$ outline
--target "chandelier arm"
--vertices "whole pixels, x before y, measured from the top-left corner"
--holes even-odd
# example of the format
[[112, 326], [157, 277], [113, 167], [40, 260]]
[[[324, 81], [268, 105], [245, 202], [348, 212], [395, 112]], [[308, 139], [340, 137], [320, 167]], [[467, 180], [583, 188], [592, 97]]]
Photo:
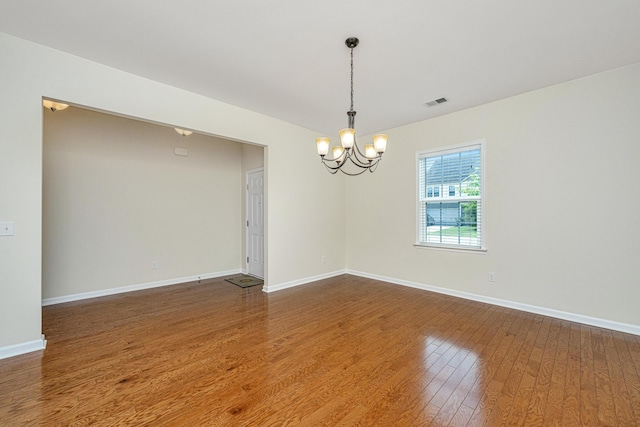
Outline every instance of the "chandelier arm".
[[377, 163], [381, 157], [379, 154], [376, 158], [374, 158], [370, 159], [363, 154], [360, 150], [357, 144], [358, 143], [354, 143], [356, 150], [353, 150], [353, 156], [357, 161], [359, 163], [363, 165], [367, 165], [371, 163], [374, 159]]
[[[366, 158], [366, 157], [362, 151], [361, 152], [358, 146], [357, 141], [354, 141], [354, 145], [356, 149], [355, 151], [354, 149], [354, 155], [357, 150], [357, 154], [359, 154], [361, 157]], [[355, 154], [356, 158], [358, 158], [360, 160], [357, 155], [356, 156]]]
[[348, 172], [343, 169], [339, 169], [340, 171], [346, 175], [351, 176], [356, 176], [360, 175], [364, 173], [369, 169], [367, 168], [363, 168], [362, 170], [356, 173], [352, 173]]
[[[327, 161], [323, 159], [321, 161], [329, 173], [336, 174], [338, 170], [346, 175], [351, 176], [357, 176], [367, 171], [372, 172], [376, 170], [379, 162], [381, 158], [378, 158], [374, 161], [367, 164], [360, 162], [356, 162], [352, 156], [345, 156], [345, 160], [341, 162], [335, 166], [331, 166], [328, 162], [333, 162], [333, 160]], [[356, 167], [360, 169], [358, 172], [347, 172], [345, 168], [344, 168], [347, 162], [348, 161]]]
[[361, 168], [366, 169], [370, 167], [371, 166], [371, 162], [367, 159], [365, 161], [357, 156], [354, 151], [353, 155], [349, 155], [348, 158], [351, 162], [353, 164]]
[[377, 161], [369, 168], [369, 172], [374, 173], [377, 168], [380, 162], [381, 158], [380, 156]]
[[372, 172], [376, 169], [379, 162], [379, 159], [367, 165], [363, 165], [356, 163], [352, 160], [351, 161], [353, 164], [361, 169], [360, 171], [356, 173], [348, 172], [345, 170], [341, 168], [340, 171], [349, 176], [357, 176], [362, 174], [366, 172], [367, 171]]
[[367, 163], [360, 161], [355, 161], [351, 156], [349, 159], [353, 165], [364, 170], [372, 169], [373, 167], [375, 171], [375, 167], [378, 163], [380, 158], [373, 160], [365, 162]]
[[341, 169], [337, 168], [332, 168], [328, 167], [325, 163], [326, 170], [327, 169], [330, 174], [334, 174], [334, 175]]
[[[337, 172], [345, 163], [347, 158], [345, 158], [345, 160], [339, 163], [334, 160], [329, 160], [321, 159], [322, 162], [327, 169], [333, 173]], [[335, 162], [337, 166], [332, 166], [329, 162]]]
[[372, 161], [372, 162], [368, 169], [370, 172], [374, 172], [377, 168], [380, 161], [380, 158], [379, 158], [374, 161]]

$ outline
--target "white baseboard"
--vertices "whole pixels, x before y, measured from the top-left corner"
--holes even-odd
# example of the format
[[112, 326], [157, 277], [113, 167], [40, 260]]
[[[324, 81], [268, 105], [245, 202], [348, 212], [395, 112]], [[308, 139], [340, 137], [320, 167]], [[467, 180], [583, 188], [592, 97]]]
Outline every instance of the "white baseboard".
[[346, 273], [346, 270], [341, 270], [314, 276], [305, 278], [284, 283], [275, 285], [271, 285], [267, 286], [266, 283], [263, 287], [263, 292], [269, 293], [274, 292], [293, 287], [298, 286], [309, 283], [344, 274]]
[[44, 350], [47, 342], [43, 334], [41, 339], [40, 339], [18, 344], [2, 347], [0, 347], [0, 359], [3, 359], [20, 355], [39, 350]]
[[217, 272], [171, 279], [121, 287], [83, 293], [74, 294], [60, 297], [47, 298], [42, 300], [42, 305], [45, 306], [75, 301], [105, 296], [136, 291], [141, 290], [184, 283], [193, 281], [204, 280], [242, 273], [240, 268], [232, 270]]
[[618, 322], [542, 307], [490, 297], [424, 284], [357, 271], [347, 269], [346, 274], [364, 277], [409, 287], [435, 292], [461, 298], [490, 304], [560, 319], [627, 333], [636, 335], [640, 335], [640, 326]]
[[[518, 310], [584, 324], [632, 334], [640, 336], [640, 326], [613, 321], [609, 320], [511, 301], [414, 282], [347, 269], [323, 274], [274, 285], [264, 285], [262, 290], [267, 293], [274, 292], [341, 275], [348, 274], [443, 294]], [[202, 280], [242, 273], [242, 269], [232, 270], [167, 280], [104, 290], [45, 299], [41, 302], [43, 306], [141, 290], [193, 281]], [[0, 359], [44, 348], [43, 344], [39, 341], [16, 345], [21, 348], [25, 347], [33, 349], [12, 354], [10, 349], [16, 346], [0, 348]]]

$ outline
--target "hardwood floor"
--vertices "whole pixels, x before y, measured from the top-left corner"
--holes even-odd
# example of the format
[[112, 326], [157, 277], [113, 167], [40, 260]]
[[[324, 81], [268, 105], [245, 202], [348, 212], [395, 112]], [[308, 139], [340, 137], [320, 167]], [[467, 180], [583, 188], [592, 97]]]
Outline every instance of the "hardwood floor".
[[218, 279], [53, 306], [43, 307], [43, 326], [48, 342], [46, 351], [0, 360], [0, 426], [44, 425], [326, 426], [477, 426], [481, 425], [640, 426], [640, 337], [352, 276], [342, 276], [270, 294], [262, 293], [260, 287], [243, 289]]

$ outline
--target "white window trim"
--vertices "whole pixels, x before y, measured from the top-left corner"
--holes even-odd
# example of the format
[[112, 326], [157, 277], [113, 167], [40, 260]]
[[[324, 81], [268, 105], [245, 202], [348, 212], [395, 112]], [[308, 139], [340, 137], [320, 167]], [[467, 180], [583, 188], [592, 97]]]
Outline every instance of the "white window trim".
[[[414, 184], [416, 185], [415, 192], [415, 197], [416, 209], [415, 213], [416, 223], [415, 222], [416, 229], [414, 247], [422, 249], [431, 249], [444, 250], [456, 252], [475, 253], [486, 253], [488, 250], [487, 246], [488, 216], [488, 209], [486, 185], [487, 179], [486, 160], [486, 153], [487, 147], [486, 140], [482, 139], [432, 149], [417, 151], [415, 159], [415, 175]], [[421, 157], [441, 155], [463, 151], [467, 148], [477, 147], [480, 146], [481, 168], [482, 178], [481, 176], [482, 221], [482, 231], [480, 239], [480, 247], [468, 247], [457, 245], [452, 245], [420, 242], [420, 213], [421, 209], [419, 180], [420, 168], [419, 162]], [[434, 201], [438, 201], [442, 198], [434, 198]]]

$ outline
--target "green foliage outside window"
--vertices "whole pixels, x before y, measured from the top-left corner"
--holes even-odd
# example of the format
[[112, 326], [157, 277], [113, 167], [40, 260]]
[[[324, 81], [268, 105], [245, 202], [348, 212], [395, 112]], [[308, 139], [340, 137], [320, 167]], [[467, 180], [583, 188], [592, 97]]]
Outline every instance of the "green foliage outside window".
[[[461, 208], [461, 217], [457, 219], [457, 227], [464, 226], [472, 227], [475, 231], [477, 227], [477, 202], [473, 201], [472, 202], [462, 203]], [[480, 196], [480, 177], [475, 173], [469, 175], [462, 189], [462, 194], [466, 196]]]

